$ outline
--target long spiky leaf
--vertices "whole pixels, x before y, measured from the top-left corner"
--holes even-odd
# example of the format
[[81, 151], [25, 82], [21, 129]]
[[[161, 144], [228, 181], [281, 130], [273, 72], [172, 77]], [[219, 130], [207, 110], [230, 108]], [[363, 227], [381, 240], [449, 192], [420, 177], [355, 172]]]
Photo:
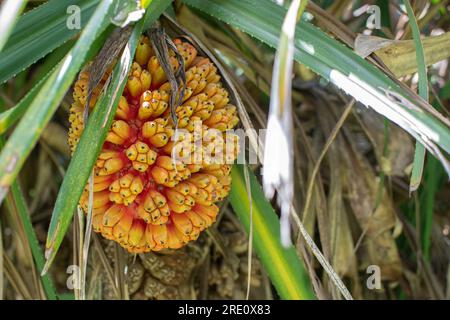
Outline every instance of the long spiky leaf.
[[230, 201], [234, 210], [245, 227], [248, 232], [250, 225], [250, 218], [249, 214], [251, 202], [253, 216], [254, 230], [254, 248], [265, 268], [280, 297], [284, 299], [314, 299], [314, 295], [310, 286], [310, 281], [296, 253], [295, 249], [292, 245], [287, 248], [283, 247], [279, 241], [280, 235], [280, 230], [278, 218], [271, 205], [264, 196], [262, 189], [254, 174], [249, 170], [251, 190], [251, 199], [248, 198], [246, 189], [245, 176], [242, 165], [235, 165], [232, 170], [232, 176], [233, 182], [230, 195]]
[[[81, 29], [68, 27], [67, 22], [69, 17], [67, 9], [74, 4], [74, 0], [52, 0], [26, 13], [19, 18], [9, 39], [4, 48], [0, 54], [0, 84], [4, 82], [40, 59], [79, 33]], [[91, 17], [99, 0], [81, 0], [76, 3], [80, 11], [79, 12], [80, 23], [80, 27], [83, 28]]]
[[0, 9], [0, 30], [3, 30], [0, 34], [0, 51], [2, 50], [13, 28], [17, 18], [25, 6], [28, 0], [6, 0], [1, 4]]
[[[420, 31], [412, 8], [409, 0], [403, 0], [404, 4], [406, 8], [409, 20], [409, 24], [411, 28], [414, 41], [418, 70], [419, 82], [419, 95], [426, 101], [428, 101], [428, 84], [426, 64], [424, 50], [420, 35]], [[416, 146], [410, 183], [410, 192], [417, 190], [422, 179], [425, 157], [426, 153], [425, 148], [421, 143], [417, 141]]]

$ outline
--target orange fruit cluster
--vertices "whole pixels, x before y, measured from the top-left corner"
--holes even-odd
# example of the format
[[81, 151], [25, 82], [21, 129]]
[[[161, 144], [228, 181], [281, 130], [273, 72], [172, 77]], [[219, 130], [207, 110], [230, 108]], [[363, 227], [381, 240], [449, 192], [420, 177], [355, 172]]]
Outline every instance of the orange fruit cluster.
[[[215, 203], [225, 198], [230, 190], [231, 179], [230, 175], [231, 165], [237, 155], [237, 137], [225, 133], [238, 123], [236, 107], [229, 103], [228, 93], [221, 83], [216, 67], [208, 58], [202, 57], [192, 45], [179, 39], [173, 41], [183, 58], [186, 77], [183, 102], [176, 110], [179, 128], [193, 134], [174, 139], [176, 132], [170, 113], [169, 101], [170, 85], [147, 37], [142, 36], [135, 55], [133, 64], [113, 122], [94, 168], [93, 201], [93, 229], [108, 239], [116, 241], [130, 252], [136, 253], [160, 250], [164, 248], [176, 249], [197, 238], [201, 232], [215, 221], [219, 210]], [[72, 104], [69, 117], [71, 125], [68, 139], [73, 153], [84, 128], [83, 109], [86, 102], [89, 78], [89, 71], [82, 71], [74, 87]], [[196, 157], [173, 157], [175, 149], [189, 150], [194, 143], [201, 147]], [[88, 184], [80, 200], [80, 206], [87, 212], [89, 201]], [[95, 105], [105, 76], [100, 85], [93, 92], [90, 107]], [[174, 53], [170, 52], [172, 69], [180, 68]], [[233, 145], [231, 153], [224, 150]], [[196, 127], [201, 129], [199, 134]]]

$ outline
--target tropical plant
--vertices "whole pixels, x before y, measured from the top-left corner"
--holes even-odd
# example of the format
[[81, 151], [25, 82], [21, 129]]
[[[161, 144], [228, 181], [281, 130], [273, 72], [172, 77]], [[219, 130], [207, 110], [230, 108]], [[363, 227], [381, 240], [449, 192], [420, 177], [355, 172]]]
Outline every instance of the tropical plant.
[[[421, 1], [237, 0], [68, 0], [28, 1], [4, 0], [0, 7], [0, 272], [0, 299], [49, 299], [366, 299], [449, 298], [449, 230], [450, 122], [448, 118], [450, 102], [450, 40], [450, 8], [446, 0]], [[184, 155], [199, 144], [201, 160]], [[226, 162], [214, 162], [217, 155]]]

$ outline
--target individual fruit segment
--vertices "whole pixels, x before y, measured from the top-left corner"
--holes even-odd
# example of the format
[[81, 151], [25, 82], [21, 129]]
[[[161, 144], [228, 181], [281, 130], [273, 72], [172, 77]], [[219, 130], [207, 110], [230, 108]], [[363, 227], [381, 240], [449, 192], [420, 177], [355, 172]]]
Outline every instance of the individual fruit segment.
[[155, 118], [159, 116], [167, 110], [168, 106], [169, 96], [167, 92], [163, 90], [155, 90], [151, 91], [147, 90], [141, 94], [139, 102], [138, 116], [137, 116], [139, 120], [146, 120], [151, 118]]
[[133, 169], [139, 172], [145, 172], [149, 167], [151, 165], [156, 161], [157, 156], [157, 152], [144, 142], [138, 141], [127, 148], [125, 152], [128, 159], [131, 160]]
[[126, 91], [134, 98], [141, 96], [142, 93], [150, 88], [152, 80], [151, 74], [147, 70], [142, 68], [138, 63], [134, 62], [131, 68], [131, 73], [128, 79], [126, 86]]
[[162, 148], [168, 143], [174, 132], [171, 126], [169, 125], [167, 120], [162, 118], [158, 118], [153, 121], [148, 121], [143, 124], [141, 131], [142, 137], [146, 139], [153, 147], [158, 148]]
[[109, 186], [110, 193], [109, 197], [111, 201], [117, 204], [124, 204], [126, 207], [133, 203], [136, 198], [143, 190], [144, 186], [144, 182], [142, 177], [138, 175], [134, 175], [129, 173], [113, 181]]

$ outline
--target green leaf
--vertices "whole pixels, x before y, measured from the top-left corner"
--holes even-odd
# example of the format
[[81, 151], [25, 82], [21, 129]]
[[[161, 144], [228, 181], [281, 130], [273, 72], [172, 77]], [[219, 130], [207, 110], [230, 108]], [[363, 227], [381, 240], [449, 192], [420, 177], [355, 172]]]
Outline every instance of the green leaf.
[[[28, 93], [13, 107], [1, 113], [0, 114], [0, 135], [4, 133], [20, 119], [28, 109], [34, 99], [49, 77], [55, 70], [61, 66], [61, 60], [73, 45], [68, 42], [69, 46], [64, 45], [60, 47], [47, 57], [44, 63], [40, 67], [35, 76], [36, 83]], [[87, 56], [86, 61], [90, 60], [98, 51], [109, 33], [108, 29], [98, 37], [90, 47]]]
[[[66, 8], [74, 4], [74, 0], [52, 0], [25, 14], [20, 17], [10, 37], [0, 55], [0, 84], [11, 78], [73, 37], [78, 34], [81, 30], [77, 29], [70, 29], [66, 26], [69, 15]], [[80, 0], [75, 3], [80, 9], [80, 19], [82, 29], [93, 13], [100, 0]]]
[[[45, 260], [35, 232], [34, 231], [30, 215], [23, 194], [17, 181], [15, 181], [11, 187], [11, 191], [7, 200], [7, 206], [16, 212], [20, 218], [20, 222], [23, 224], [23, 228], [25, 232], [31, 252], [33, 256], [37, 270], [40, 273], [43, 269]], [[48, 299], [53, 300], [57, 300], [57, 295], [55, 287], [49, 275], [41, 276], [42, 285]], [[4, 146], [4, 138], [0, 136], [0, 151]]]
[[[50, 73], [42, 78], [15, 106], [1, 113], [0, 114], [0, 135], [6, 132], [14, 123], [20, 119], [26, 111], [40, 90], [43, 86], [43, 85], [50, 75]], [[55, 68], [56, 68], [60, 65], [58, 64]]]
[[[431, 254], [432, 231], [434, 222], [434, 215], [439, 193], [448, 181], [445, 172], [437, 159], [433, 157], [429, 157], [425, 165], [423, 182], [419, 192], [419, 199], [418, 203], [420, 212], [420, 221], [416, 222], [417, 226], [421, 225], [421, 233], [420, 237], [423, 253], [423, 257], [425, 261], [430, 262]], [[434, 99], [433, 105], [437, 110], [441, 107], [438, 99]]]
[[[407, 88], [399, 84], [387, 76], [383, 72], [342, 44], [303, 19], [297, 28], [294, 55], [295, 59], [348, 93], [357, 100], [367, 105], [397, 124], [410, 133], [416, 139], [426, 146], [429, 151], [443, 159], [441, 153], [436, 144], [450, 154], [450, 136], [449, 121], [435, 111], [430, 105]], [[286, 9], [269, 0], [183, 0], [188, 4], [247, 33], [272, 47], [276, 48], [283, 19], [286, 13]], [[442, 161], [449, 171], [447, 163]]]
[[[44, 267], [45, 259], [42, 250], [40, 246], [32, 224], [31, 218], [29, 214], [23, 194], [21, 190], [17, 181], [12, 184], [11, 189], [11, 197], [10, 201], [12, 205], [16, 208], [18, 212], [25, 231], [28, 239], [29, 244], [36, 266], [38, 272], [41, 273]], [[57, 300], [58, 298], [54, 284], [49, 275], [42, 275], [41, 278], [42, 283], [47, 299], [52, 300]]]
[[[428, 101], [428, 84], [427, 71], [424, 50], [420, 35], [420, 31], [412, 8], [409, 0], [403, 0], [404, 4], [406, 8], [413, 37], [415, 48], [419, 79], [418, 81], [419, 89], [418, 87], [419, 95], [426, 101]], [[426, 152], [424, 146], [417, 140], [410, 183], [410, 192], [417, 190], [420, 184], [422, 179], [425, 157]]]
[[2, 50], [13, 28], [17, 18], [25, 6], [28, 0], [6, 0], [1, 4], [0, 11], [0, 30], [3, 30], [0, 34], [0, 51]]
[[66, 56], [61, 64], [49, 77], [31, 104], [15, 130], [8, 140], [0, 155], [0, 204], [5, 196], [9, 187], [16, 178], [23, 164], [39, 138], [40, 134], [53, 115], [78, 72], [84, 63], [90, 46], [101, 33], [108, 26], [115, 1], [106, 1], [100, 3], [86, 27], [83, 31], [79, 39], [73, 48]]
[[[420, 208], [422, 212], [422, 219], [421, 224], [423, 224], [421, 238], [423, 252], [425, 260], [429, 261], [430, 257], [431, 239], [431, 232], [433, 221], [434, 198], [439, 184], [439, 169], [437, 160], [432, 158], [428, 160], [426, 171], [427, 175], [425, 181], [424, 189], [421, 193], [421, 199], [424, 199], [423, 204]], [[404, 0], [404, 2], [407, 12], [415, 46], [417, 64], [418, 66], [418, 88], [419, 94], [424, 100], [429, 101], [429, 93], [427, 73], [425, 57], [423, 45], [420, 36], [420, 30], [409, 0]], [[424, 146], [416, 141], [416, 146], [410, 183], [410, 192], [417, 190], [421, 182], [424, 169], [424, 165], [426, 152]]]
[[[314, 299], [315, 297], [310, 286], [310, 280], [306, 273], [304, 268], [297, 255], [295, 248], [292, 245], [287, 248], [283, 247], [280, 242], [280, 227], [278, 219], [271, 205], [266, 199], [262, 191], [261, 187], [254, 174], [250, 171], [250, 185], [252, 198], [254, 247], [270, 278], [278, 293], [282, 299]], [[235, 212], [249, 233], [250, 209], [250, 199], [248, 199], [243, 169], [242, 165], [235, 165], [232, 170], [232, 185], [230, 195], [230, 201]]]
[[[87, 125], [83, 132], [65, 176], [56, 201], [49, 228], [47, 237], [46, 252], [47, 262], [44, 272], [47, 271], [53, 260], [71, 222], [74, 212], [107, 134], [113, 120], [121, 94], [127, 81], [127, 76], [133, 60], [135, 50], [144, 27], [155, 21], [171, 2], [166, 0], [153, 0], [144, 18], [135, 27], [120, 61], [116, 65], [114, 69], [111, 82], [107, 89], [105, 94], [101, 96], [89, 118]], [[130, 59], [123, 59], [127, 57]]]

